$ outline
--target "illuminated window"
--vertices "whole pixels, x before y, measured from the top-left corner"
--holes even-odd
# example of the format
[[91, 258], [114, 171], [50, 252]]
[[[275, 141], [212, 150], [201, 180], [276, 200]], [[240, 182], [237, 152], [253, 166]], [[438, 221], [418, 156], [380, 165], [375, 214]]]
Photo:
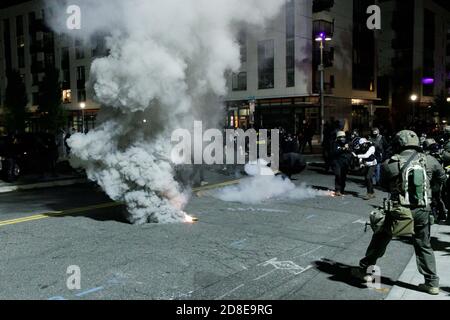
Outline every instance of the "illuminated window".
[[71, 90], [63, 90], [63, 95], [62, 100], [63, 98], [63, 103], [68, 104], [69, 102], [70, 104], [72, 100], [71, 91]]

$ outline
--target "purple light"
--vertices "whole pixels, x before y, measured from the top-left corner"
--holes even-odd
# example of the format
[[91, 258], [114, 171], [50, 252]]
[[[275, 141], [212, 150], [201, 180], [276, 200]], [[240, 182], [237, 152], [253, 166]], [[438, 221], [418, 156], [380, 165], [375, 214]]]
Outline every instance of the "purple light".
[[434, 84], [434, 79], [432, 78], [423, 78], [422, 81], [423, 84], [426, 85], [430, 85]]

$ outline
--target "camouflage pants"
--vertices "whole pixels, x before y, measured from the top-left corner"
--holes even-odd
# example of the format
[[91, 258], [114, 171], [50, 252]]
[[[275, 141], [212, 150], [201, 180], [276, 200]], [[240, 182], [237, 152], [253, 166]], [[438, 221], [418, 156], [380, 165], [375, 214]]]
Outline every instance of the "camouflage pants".
[[[436, 262], [433, 250], [431, 244], [431, 235], [430, 212], [422, 209], [418, 209], [413, 211], [415, 227], [415, 234], [413, 237], [413, 241], [416, 257], [417, 266], [420, 273], [424, 276], [426, 284], [436, 287], [439, 287], [439, 278], [436, 269]], [[367, 251], [365, 258], [360, 261], [360, 267], [366, 269], [371, 266], [375, 266], [379, 258], [383, 257], [392, 238], [389, 234], [382, 232], [374, 235]]]

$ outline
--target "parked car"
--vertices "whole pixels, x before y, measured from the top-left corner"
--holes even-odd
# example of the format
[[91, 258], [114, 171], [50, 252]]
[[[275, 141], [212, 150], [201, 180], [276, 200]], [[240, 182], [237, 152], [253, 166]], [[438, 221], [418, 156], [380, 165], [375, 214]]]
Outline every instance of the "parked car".
[[56, 144], [52, 135], [46, 134], [36, 134], [25, 133], [0, 138], [0, 168], [1, 178], [8, 182], [15, 182], [22, 174], [33, 173], [39, 173], [43, 174], [47, 168], [51, 167], [56, 162], [57, 156], [57, 151]]

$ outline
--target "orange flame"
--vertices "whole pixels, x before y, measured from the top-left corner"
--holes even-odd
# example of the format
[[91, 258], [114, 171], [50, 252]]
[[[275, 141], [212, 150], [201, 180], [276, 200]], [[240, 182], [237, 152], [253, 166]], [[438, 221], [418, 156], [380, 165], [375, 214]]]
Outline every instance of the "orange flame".
[[184, 213], [185, 215], [185, 223], [189, 223], [192, 224], [198, 222], [198, 218], [191, 216], [186, 213]]

